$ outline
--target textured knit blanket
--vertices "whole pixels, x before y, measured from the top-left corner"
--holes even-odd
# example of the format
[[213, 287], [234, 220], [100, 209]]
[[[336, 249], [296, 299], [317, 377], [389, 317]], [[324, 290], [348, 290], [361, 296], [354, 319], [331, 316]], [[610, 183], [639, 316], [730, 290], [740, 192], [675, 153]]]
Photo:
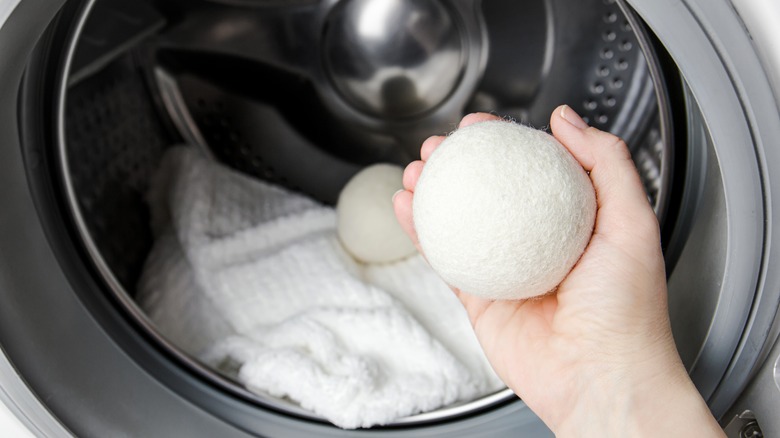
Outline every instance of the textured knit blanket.
[[136, 299], [162, 334], [194, 357], [230, 375], [258, 394], [290, 400], [343, 428], [370, 427], [491, 393], [502, 387], [479, 348], [462, 306], [420, 256], [385, 265], [362, 265], [347, 254], [337, 239], [335, 209], [283, 189], [245, 176], [201, 156], [194, 148], [174, 147], [166, 155], [152, 183], [149, 200], [156, 241], [144, 268]]

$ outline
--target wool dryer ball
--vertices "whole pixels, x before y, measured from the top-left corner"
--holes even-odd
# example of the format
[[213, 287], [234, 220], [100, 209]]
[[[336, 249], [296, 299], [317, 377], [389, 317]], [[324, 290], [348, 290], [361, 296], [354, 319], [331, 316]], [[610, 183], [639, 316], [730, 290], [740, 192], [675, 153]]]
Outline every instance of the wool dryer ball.
[[507, 121], [487, 121], [461, 128], [444, 140], [427, 161], [416, 187], [413, 202], [413, 218], [421, 247], [433, 269], [450, 285], [470, 294], [490, 299], [522, 299], [542, 295], [556, 288], [579, 259], [590, 239], [594, 225], [596, 210], [595, 192], [588, 175], [563, 145], [547, 133]]
[[384, 263], [400, 260], [417, 252], [415, 248], [396, 220], [392, 203], [392, 195], [402, 188], [403, 169], [399, 166], [387, 164], [377, 164], [364, 169], [353, 176], [340, 193], [337, 205], [337, 233], [342, 244], [353, 257], [362, 262], [369, 263]]

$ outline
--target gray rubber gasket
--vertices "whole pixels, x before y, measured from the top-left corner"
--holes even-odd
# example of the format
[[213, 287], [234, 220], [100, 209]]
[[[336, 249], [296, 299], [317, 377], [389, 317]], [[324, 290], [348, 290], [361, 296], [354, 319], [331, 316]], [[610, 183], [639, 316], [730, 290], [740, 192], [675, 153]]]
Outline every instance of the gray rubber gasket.
[[780, 152], [767, 146], [780, 136], [777, 108], [770, 85], [745, 29], [729, 3], [724, 0], [648, 1], [628, 0], [665, 45], [677, 64], [702, 112], [721, 169], [729, 224], [724, 238], [729, 249], [717, 307], [707, 339], [689, 373], [717, 417], [722, 415], [746, 384], [767, 342], [766, 335], [774, 320], [780, 298], [780, 274], [769, 268], [770, 260], [777, 260], [772, 207], [778, 205], [779, 180]]

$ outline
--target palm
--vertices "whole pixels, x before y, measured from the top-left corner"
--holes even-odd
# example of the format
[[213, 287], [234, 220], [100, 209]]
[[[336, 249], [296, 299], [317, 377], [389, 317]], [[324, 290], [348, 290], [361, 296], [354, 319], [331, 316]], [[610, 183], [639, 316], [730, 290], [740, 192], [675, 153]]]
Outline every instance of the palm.
[[547, 399], [558, 399], [559, 395], [550, 390], [557, 387], [570, 388], [582, 384], [582, 367], [590, 364], [598, 368], [611, 359], [594, 355], [593, 351], [608, 351], [633, 355], [637, 337], [645, 337], [657, 323], [655, 314], [641, 314], [634, 309], [646, 309], [648, 304], [656, 308], [664, 303], [637, 303], [637, 299], [658, 301], [658, 295], [639, 296], [623, 292], [633, 284], [647, 283], [658, 275], [656, 265], [650, 269], [637, 260], [629, 276], [611, 269], [607, 261], [618, 257], [627, 258], [609, 241], [596, 234], [583, 257], [556, 292], [536, 299], [521, 301], [490, 301], [456, 291], [466, 309], [482, 346], [499, 376], [524, 399], [533, 406], [548, 406]]

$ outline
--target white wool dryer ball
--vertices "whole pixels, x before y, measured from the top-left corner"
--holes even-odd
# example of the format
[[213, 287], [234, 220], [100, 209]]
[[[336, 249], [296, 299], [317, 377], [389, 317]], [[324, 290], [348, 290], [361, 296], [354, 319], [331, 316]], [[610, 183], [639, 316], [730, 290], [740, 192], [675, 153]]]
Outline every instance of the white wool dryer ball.
[[340, 193], [337, 205], [337, 232], [342, 243], [349, 253], [358, 260], [367, 263], [384, 263], [403, 259], [415, 253], [415, 248], [396, 220], [392, 202], [393, 195], [402, 188], [403, 168], [388, 164], [376, 164], [368, 167], [357, 173], [346, 185]]
[[594, 226], [596, 210], [595, 192], [589, 177], [581, 166], [555, 138], [544, 132], [507, 121], [486, 121], [462, 128], [446, 138], [427, 161], [416, 187], [413, 202], [413, 218], [421, 247], [432, 268], [450, 285], [470, 294], [490, 299], [522, 299], [542, 295], [556, 288], [577, 262], [589, 242]]

